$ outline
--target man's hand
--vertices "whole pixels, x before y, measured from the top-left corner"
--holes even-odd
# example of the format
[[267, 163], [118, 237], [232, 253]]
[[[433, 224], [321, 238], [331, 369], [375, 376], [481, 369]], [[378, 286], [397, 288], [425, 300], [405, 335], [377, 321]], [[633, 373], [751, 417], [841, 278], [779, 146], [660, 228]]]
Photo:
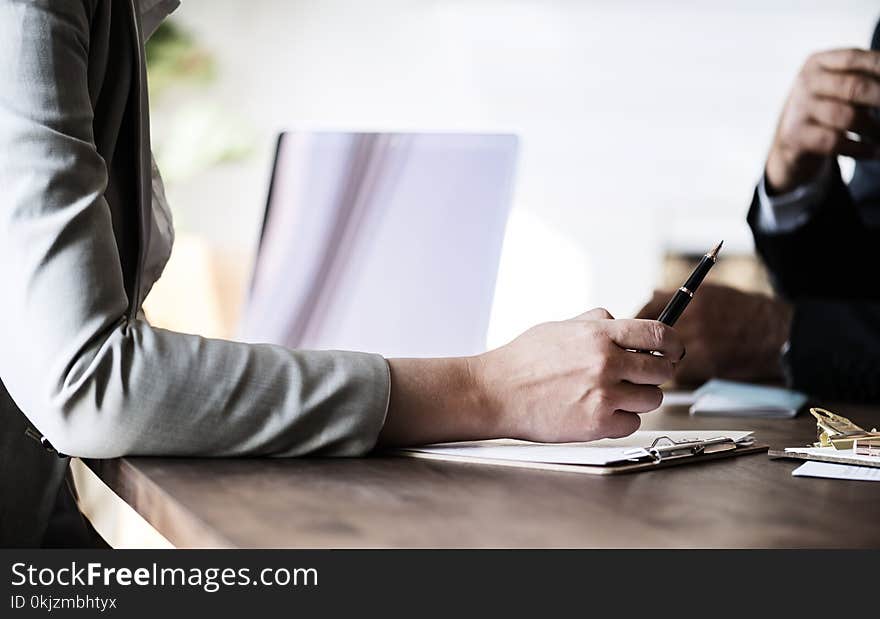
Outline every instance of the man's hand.
[[[791, 308], [781, 301], [761, 294], [746, 293], [730, 287], [708, 284], [703, 284], [675, 326], [687, 346], [687, 357], [679, 365], [676, 380], [683, 384], [698, 384], [710, 378], [724, 378], [736, 380], [777, 380], [781, 378], [780, 351], [790, 332]], [[672, 295], [673, 291], [655, 291], [652, 299], [637, 315], [645, 318], [658, 316]]]
[[[474, 364], [477, 381], [488, 396], [488, 409], [498, 411], [499, 435], [539, 441], [583, 441], [607, 437], [622, 437], [630, 434], [640, 427], [639, 414], [654, 410], [663, 402], [659, 385], [672, 379], [675, 365], [685, 353], [681, 341], [674, 330], [658, 322], [643, 320], [615, 320], [605, 309], [595, 309], [571, 320], [538, 325], [505, 346], [476, 358]], [[631, 350], [650, 350], [662, 353], [662, 357]]]
[[[391, 359], [391, 396], [386, 421], [378, 441], [383, 445], [406, 445], [445, 441], [507, 437], [550, 442], [582, 441], [628, 435], [640, 426], [639, 414], [655, 410], [663, 400], [658, 385], [672, 380], [676, 364], [685, 352], [676, 331], [654, 320], [614, 320], [605, 309], [596, 309], [570, 320], [541, 324], [529, 330], [505, 346], [474, 357], [449, 359]], [[632, 350], [658, 351], [661, 356]]]
[[858, 158], [880, 158], [880, 123], [869, 113], [870, 109], [880, 106], [880, 52], [855, 49], [840, 49], [813, 54], [808, 58], [797, 77], [781, 115], [766, 166], [766, 177], [769, 193], [784, 193], [815, 178], [825, 161], [831, 156], [842, 155]]

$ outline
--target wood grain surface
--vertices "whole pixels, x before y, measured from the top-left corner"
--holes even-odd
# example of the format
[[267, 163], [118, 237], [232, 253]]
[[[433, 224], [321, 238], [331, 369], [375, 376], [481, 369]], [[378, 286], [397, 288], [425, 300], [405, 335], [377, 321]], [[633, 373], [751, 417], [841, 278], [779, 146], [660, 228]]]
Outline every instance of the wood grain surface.
[[[738, 547], [880, 547], [880, 483], [791, 477], [797, 462], [769, 459], [765, 453], [734, 458], [628, 475], [600, 476], [379, 456], [357, 459], [198, 459], [130, 458], [87, 463], [109, 486], [177, 547], [316, 548], [389, 547], [517, 547]], [[815, 423], [807, 413], [791, 420], [708, 419], [688, 416], [686, 409], [667, 407], [644, 417], [643, 429], [748, 429], [773, 448], [802, 445], [815, 441]], [[831, 407], [864, 426], [880, 425], [880, 408]]]

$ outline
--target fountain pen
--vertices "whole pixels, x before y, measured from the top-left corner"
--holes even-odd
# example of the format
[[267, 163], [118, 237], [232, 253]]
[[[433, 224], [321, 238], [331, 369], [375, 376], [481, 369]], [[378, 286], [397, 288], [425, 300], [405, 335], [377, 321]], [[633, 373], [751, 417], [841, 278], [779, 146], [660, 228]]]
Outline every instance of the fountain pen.
[[703, 256], [697, 266], [683, 285], [678, 289], [660, 314], [658, 321], [669, 326], [673, 326], [693, 297], [697, 289], [710, 270], [715, 265], [723, 240]]

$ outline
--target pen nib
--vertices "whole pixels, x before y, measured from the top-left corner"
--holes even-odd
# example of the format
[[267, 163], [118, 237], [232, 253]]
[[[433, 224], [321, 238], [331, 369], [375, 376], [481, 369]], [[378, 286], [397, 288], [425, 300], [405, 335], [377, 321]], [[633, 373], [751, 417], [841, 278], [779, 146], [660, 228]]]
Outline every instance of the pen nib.
[[717, 244], [707, 255], [707, 257], [708, 257], [714, 261], [717, 259], [717, 256], [722, 246], [724, 241], [723, 240]]

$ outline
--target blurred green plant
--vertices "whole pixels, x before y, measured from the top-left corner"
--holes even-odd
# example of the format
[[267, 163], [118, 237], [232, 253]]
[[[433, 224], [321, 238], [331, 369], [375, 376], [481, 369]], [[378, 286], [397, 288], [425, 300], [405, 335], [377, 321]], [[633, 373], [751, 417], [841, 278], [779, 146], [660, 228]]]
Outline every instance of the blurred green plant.
[[151, 94], [151, 110], [155, 119], [153, 147], [165, 181], [170, 184], [193, 177], [220, 164], [244, 160], [253, 153], [254, 133], [249, 123], [218, 100], [212, 87], [218, 80], [219, 74], [217, 63], [208, 50], [199, 45], [195, 37], [173, 20], [169, 19], [162, 23], [146, 44], [147, 71]]
[[207, 85], [216, 78], [216, 68], [214, 60], [208, 52], [197, 45], [193, 36], [171, 20], [165, 20], [147, 42], [145, 47], [149, 82], [152, 96], [159, 97], [173, 85]]

